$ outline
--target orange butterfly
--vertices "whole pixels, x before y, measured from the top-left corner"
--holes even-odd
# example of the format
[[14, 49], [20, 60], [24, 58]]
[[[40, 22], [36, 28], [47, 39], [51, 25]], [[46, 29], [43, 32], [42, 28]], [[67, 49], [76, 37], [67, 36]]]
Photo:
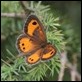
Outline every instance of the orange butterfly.
[[44, 31], [44, 28], [42, 24], [36, 16], [31, 14], [30, 17], [29, 15], [24, 26], [24, 30], [23, 28], [24, 33], [19, 36], [16, 43], [16, 46], [20, 54], [23, 54], [21, 55], [25, 56], [25, 58], [26, 62], [30, 64], [34, 64], [41, 60], [47, 60], [53, 57], [56, 53], [56, 48], [55, 48], [49, 43], [47, 43], [47, 40], [46, 35]]

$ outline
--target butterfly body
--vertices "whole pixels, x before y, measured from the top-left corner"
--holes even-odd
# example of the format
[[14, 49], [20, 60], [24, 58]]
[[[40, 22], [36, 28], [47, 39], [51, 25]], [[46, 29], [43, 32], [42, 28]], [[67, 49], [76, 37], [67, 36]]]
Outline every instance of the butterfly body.
[[35, 15], [32, 15], [28, 16], [28, 17], [25, 24], [23, 29], [24, 33], [20, 35], [17, 39], [16, 46], [20, 54], [24, 54], [22, 55], [25, 56], [25, 59], [27, 63], [32, 64], [36, 64], [38, 61], [43, 60], [47, 60], [53, 57], [56, 53], [56, 48], [49, 43], [47, 43], [47, 40], [46, 35], [44, 31], [44, 28], [42, 24], [39, 20]]

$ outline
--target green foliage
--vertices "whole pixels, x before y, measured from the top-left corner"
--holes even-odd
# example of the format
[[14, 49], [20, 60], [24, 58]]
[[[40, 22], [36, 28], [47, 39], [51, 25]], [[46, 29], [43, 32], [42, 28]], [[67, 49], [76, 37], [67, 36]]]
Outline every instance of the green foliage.
[[[1, 73], [1, 80], [4, 81], [38, 81], [43, 80], [47, 77], [50, 76], [48, 77], [53, 77], [56, 71], [57, 73], [59, 72], [60, 64], [59, 53], [60, 55], [61, 51], [65, 49], [65, 46], [66, 42], [64, 41], [64, 37], [61, 30], [59, 30], [56, 28], [60, 26], [59, 22], [58, 24], [59, 17], [55, 17], [49, 10], [50, 10], [50, 7], [48, 6], [41, 5], [41, 2], [36, 3], [32, 1], [30, 1], [28, 6], [28, 3], [25, 5], [27, 5], [27, 9], [28, 8], [32, 10], [36, 12], [35, 13], [39, 18], [42, 22], [45, 27], [46, 34], [47, 36], [48, 42], [50, 42], [57, 48], [57, 52], [56, 56], [55, 56], [50, 60], [44, 62], [42, 61], [35, 65], [31, 66], [30, 66], [26, 63], [25, 62], [23, 57], [19, 58], [17, 58], [18, 53], [15, 46], [17, 36], [20, 34], [23, 28], [22, 28], [24, 23], [22, 22], [24, 21], [19, 19], [13, 18], [14, 19], [10, 18], [2, 18], [1, 21], [1, 30], [2, 36], [6, 37], [4, 38], [6, 39], [2, 40], [1, 51], [2, 60]], [[10, 2], [4, 1], [6, 2], [1, 2], [1, 12], [10, 12], [8, 13], [13, 12], [23, 12], [21, 11], [21, 7], [18, 2], [19, 1], [15, 2], [15, 1]], [[11, 8], [10, 6], [11, 4]]]
[[[9, 13], [8, 12], [10, 13], [11, 12], [16, 12], [14, 13], [18, 12], [19, 13], [22, 9], [22, 7], [20, 6], [18, 1], [8, 1], [10, 2], [7, 1], [3, 2], [5, 1], [1, 1], [1, 11], [2, 13], [5, 12]], [[18, 9], [18, 10], [17, 11], [17, 9]]]

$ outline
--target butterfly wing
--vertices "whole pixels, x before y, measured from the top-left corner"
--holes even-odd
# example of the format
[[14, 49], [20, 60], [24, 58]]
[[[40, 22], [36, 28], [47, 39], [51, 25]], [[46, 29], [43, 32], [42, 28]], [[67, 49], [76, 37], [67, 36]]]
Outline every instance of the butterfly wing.
[[30, 15], [30, 17], [29, 15], [24, 26], [24, 33], [36, 39], [36, 41], [37, 39], [39, 43], [41, 43], [45, 42], [46, 43], [47, 42], [46, 38], [46, 34], [45, 34], [43, 25], [41, 23], [38, 18], [34, 15]]
[[38, 47], [39, 49], [39, 45], [36, 40], [24, 34], [21, 34], [18, 38], [16, 44], [17, 50], [18, 48], [19, 53], [25, 54], [35, 51]]
[[34, 64], [38, 62], [41, 58], [41, 54], [43, 50], [41, 47], [40, 49], [39, 49], [31, 55], [30, 56], [26, 56], [25, 59], [28, 64]]
[[35, 52], [30, 55], [31, 56], [26, 56], [25, 59], [27, 63], [33, 65], [31, 64], [36, 64], [40, 59], [43, 60], [47, 60], [53, 57], [56, 53], [56, 49], [50, 44], [48, 44], [48, 46], [47, 44], [45, 48], [40, 48]]
[[56, 48], [51, 45], [52, 44], [47, 44], [46, 47], [45, 46], [43, 53], [42, 51], [42, 55], [41, 60], [46, 60], [52, 58], [56, 53]]

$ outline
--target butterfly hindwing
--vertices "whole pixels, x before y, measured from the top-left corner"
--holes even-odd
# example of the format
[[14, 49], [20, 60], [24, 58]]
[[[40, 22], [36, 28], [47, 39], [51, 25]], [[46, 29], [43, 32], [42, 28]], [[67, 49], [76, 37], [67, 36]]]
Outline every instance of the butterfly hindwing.
[[44, 50], [42, 54], [41, 60], [47, 60], [53, 57], [56, 53], [56, 48], [54, 48], [51, 44], [47, 44], [44, 49]]
[[28, 64], [34, 64], [38, 62], [41, 58], [41, 54], [43, 50], [41, 47], [40, 49], [39, 49], [35, 52], [29, 56], [25, 56], [27, 57], [25, 59]]
[[55, 55], [56, 51], [56, 49], [50, 44], [48, 44], [48, 46], [47, 44], [45, 48], [40, 48], [38, 49], [33, 53], [29, 56], [26, 57], [26, 62], [32, 65], [32, 64], [36, 64], [38, 61], [43, 60], [47, 60], [51, 58]]

